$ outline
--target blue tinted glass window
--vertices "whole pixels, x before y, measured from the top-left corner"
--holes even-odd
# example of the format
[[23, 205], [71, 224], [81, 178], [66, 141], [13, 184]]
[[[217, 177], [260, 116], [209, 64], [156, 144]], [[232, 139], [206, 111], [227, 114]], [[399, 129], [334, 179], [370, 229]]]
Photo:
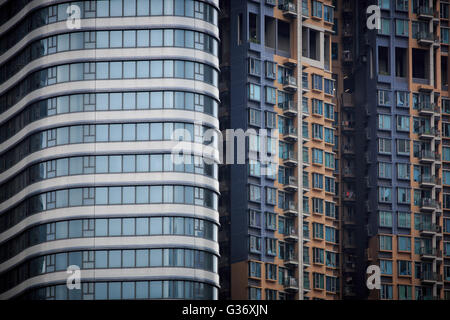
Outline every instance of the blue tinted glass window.
[[108, 220], [109, 224], [109, 236], [120, 236], [121, 234], [121, 219], [110, 219]]
[[123, 253], [123, 267], [126, 268], [130, 268], [135, 267], [135, 250], [123, 250], [122, 255]]
[[137, 64], [137, 78], [149, 78], [149, 62], [147, 61], [138, 61]]
[[163, 4], [162, 0], [150, 0], [151, 14], [152, 15], [162, 15], [163, 11]]
[[150, 12], [149, 7], [149, 0], [137, 0], [137, 15], [140, 16], [148, 16]]
[[95, 285], [95, 299], [98, 300], [103, 300], [107, 299], [107, 283], [100, 282], [96, 282]]
[[150, 46], [155, 47], [161, 47], [163, 44], [163, 31], [161, 30], [151, 30], [150, 33]]
[[119, 250], [110, 250], [109, 253], [109, 268], [120, 268], [121, 266], [121, 251]]
[[150, 189], [150, 203], [161, 203], [162, 201], [162, 187], [160, 186], [151, 186]]
[[106, 236], [108, 235], [108, 220], [106, 219], [96, 219], [95, 222], [95, 234], [97, 237]]
[[107, 62], [100, 62], [96, 64], [96, 78], [99, 79], [108, 79], [109, 77], [109, 66]]
[[144, 204], [149, 202], [149, 191], [148, 187], [142, 187], [138, 186], [137, 188], [136, 186], [136, 203], [139, 204]]
[[121, 283], [119, 282], [109, 282], [108, 293], [108, 297], [110, 300], [119, 299], [121, 298]]
[[[136, 235], [148, 235], [149, 231], [149, 219], [147, 218], [136, 218]], [[147, 194], [148, 196], [148, 192], [147, 190]]]
[[150, 69], [151, 75], [150, 73], [151, 78], [161, 78], [162, 76], [163, 66], [162, 61], [151, 61], [150, 65]]
[[147, 299], [148, 297], [148, 290], [149, 290], [147, 281], [140, 281], [136, 282], [136, 299]]
[[156, 266], [162, 266], [162, 249], [151, 249], [150, 252], [150, 265], [151, 267]]

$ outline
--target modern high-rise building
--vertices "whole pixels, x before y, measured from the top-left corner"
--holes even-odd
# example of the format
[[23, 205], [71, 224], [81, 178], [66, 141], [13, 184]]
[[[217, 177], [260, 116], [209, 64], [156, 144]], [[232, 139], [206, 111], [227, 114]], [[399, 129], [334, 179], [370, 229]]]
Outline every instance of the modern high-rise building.
[[[279, 139], [275, 145], [271, 139], [254, 139], [250, 134], [247, 146], [248, 164], [223, 166], [221, 172], [221, 194], [220, 209], [222, 230], [220, 242], [221, 252], [221, 297], [235, 299], [339, 299], [339, 222], [337, 215], [336, 173], [335, 84], [331, 71], [331, 38], [334, 23], [332, 1], [226, 1], [222, 2], [220, 25], [222, 42], [221, 63], [221, 107], [220, 118], [221, 128], [278, 131]], [[270, 165], [249, 158], [253, 152], [263, 158], [268, 154], [276, 157], [277, 170], [270, 170]]]
[[[223, 166], [220, 178], [222, 195], [219, 208], [222, 228], [220, 240], [221, 253], [220, 272], [223, 298], [275, 299], [450, 299], [450, 139], [449, 66], [449, 3], [444, 1], [412, 0], [357, 1], [353, 0], [319, 1], [250, 0], [223, 2], [221, 13], [221, 110], [219, 114], [222, 129], [279, 129], [280, 137], [275, 153], [279, 160], [279, 168], [275, 176], [261, 174], [262, 165], [250, 162], [246, 166]], [[380, 267], [381, 290], [370, 290], [366, 284], [368, 266]], [[249, 137], [247, 152], [269, 153]]]
[[[1, 1], [0, 16], [0, 299], [217, 299], [219, 287], [218, 266], [219, 251], [218, 240], [219, 215], [218, 150], [219, 59], [218, 0], [131, 0], [61, 1], [21, 0], [17, 1]], [[175, 161], [172, 151], [183, 141], [194, 150], [181, 161]], [[68, 270], [81, 269], [81, 288], [67, 286]], [[205, 132], [211, 132], [213, 143], [202, 139]], [[70, 283], [75, 286], [77, 273], [73, 272]]]
[[[341, 153], [352, 153], [355, 160], [355, 184], [342, 180], [343, 187], [356, 196], [353, 204], [342, 206], [344, 265], [344, 297], [351, 298], [427, 300], [449, 298], [446, 288], [450, 279], [447, 265], [450, 254], [448, 242], [449, 225], [446, 200], [448, 168], [446, 161], [448, 128], [445, 115], [448, 104], [448, 61], [449, 3], [442, 1], [417, 0], [411, 1], [339, 1], [342, 20], [339, 41], [334, 43], [336, 63], [342, 65], [342, 86], [338, 91], [342, 98]], [[381, 290], [367, 290], [365, 269], [370, 265], [378, 265], [381, 270]], [[381, 14], [379, 29], [372, 28], [366, 10], [369, 5], [378, 5]]]

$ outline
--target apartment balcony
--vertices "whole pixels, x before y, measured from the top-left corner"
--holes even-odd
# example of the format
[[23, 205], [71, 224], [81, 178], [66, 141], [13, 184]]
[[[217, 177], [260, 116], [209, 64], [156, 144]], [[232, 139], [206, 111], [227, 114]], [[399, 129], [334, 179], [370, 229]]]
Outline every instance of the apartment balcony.
[[440, 251], [435, 248], [427, 248], [421, 247], [420, 250], [420, 256], [422, 260], [433, 260], [441, 256]]
[[296, 153], [292, 151], [289, 151], [286, 155], [286, 156], [283, 160], [283, 164], [289, 166], [297, 166], [298, 164], [298, 158]]
[[427, 223], [421, 223], [419, 226], [419, 230], [421, 235], [424, 236], [432, 236], [436, 234], [437, 233], [441, 233], [442, 231], [442, 230], [441, 226], [435, 224]]
[[293, 76], [287, 76], [283, 78], [283, 89], [287, 91], [293, 92], [297, 91], [298, 86], [297, 85], [297, 79]]
[[352, 242], [351, 242], [348, 240], [344, 240], [343, 243], [343, 249], [346, 251], [354, 251], [356, 248], [357, 247], [354, 241]]
[[353, 108], [354, 107], [353, 98], [352, 94], [343, 92], [345, 93], [342, 93], [342, 104], [344, 108], [348, 108], [349, 107]]
[[356, 201], [356, 194], [352, 191], [344, 191], [342, 197], [343, 197], [343, 201], [353, 202]]
[[341, 127], [343, 131], [350, 132], [354, 132], [355, 130], [356, 125], [355, 121], [351, 121], [347, 120], [346, 121], [342, 121], [342, 125]]
[[437, 185], [440, 185], [441, 183], [441, 179], [435, 176], [425, 175], [421, 175], [420, 180], [420, 186], [423, 188], [431, 188]]
[[348, 261], [343, 264], [344, 269], [343, 267], [345, 273], [354, 273], [356, 270], [356, 264], [354, 262]]
[[419, 159], [421, 163], [432, 163], [438, 160], [439, 160], [440, 155], [434, 151], [426, 150], [422, 150], [419, 154]]
[[283, 114], [286, 116], [291, 117], [296, 117], [298, 113], [297, 104], [293, 101], [288, 101], [278, 106], [281, 106], [283, 110]]
[[344, 226], [347, 227], [352, 228], [356, 226], [356, 221], [352, 218], [354, 217], [349, 217], [348, 215], [344, 215], [343, 222]]
[[420, 115], [425, 115], [430, 116], [434, 114], [434, 109], [431, 103], [427, 102], [420, 102], [417, 104], [417, 108], [418, 110]]
[[438, 282], [441, 277], [439, 277], [440, 275], [435, 272], [422, 272], [420, 275], [420, 279], [423, 284], [434, 284]]
[[284, 262], [285, 266], [290, 267], [297, 267], [299, 263], [298, 257], [294, 254], [287, 254], [286, 259], [285, 257]]
[[298, 215], [298, 208], [297, 204], [293, 201], [289, 201], [287, 206], [284, 210], [284, 214], [288, 216], [295, 217]]
[[440, 132], [433, 127], [429, 128], [421, 127], [419, 129], [419, 138], [425, 140], [430, 140], [434, 138]]
[[439, 45], [439, 37], [436, 35], [430, 32], [425, 31], [421, 31], [417, 33], [417, 39], [419, 44], [425, 46], [435, 45], [436, 41]]
[[296, 178], [292, 176], [289, 176], [287, 180], [285, 185], [284, 183], [284, 190], [290, 192], [296, 192], [298, 189], [298, 182]]
[[438, 207], [439, 206], [438, 202], [434, 199], [427, 198], [423, 198], [420, 204], [420, 208], [422, 211], [431, 212], [435, 211]]
[[297, 6], [295, 3], [289, 2], [287, 2], [283, 4], [279, 4], [279, 9], [282, 10], [284, 16], [288, 18], [296, 18], [297, 16]]
[[343, 62], [347, 64], [349, 64], [353, 63], [353, 52], [350, 50], [343, 50], [342, 52], [343, 58]]
[[354, 13], [352, 3], [351, 1], [344, 1], [342, 7], [343, 7], [343, 11], [345, 14], [354, 15]]
[[351, 25], [346, 25], [343, 29], [343, 36], [346, 37], [351, 37], [349, 38], [353, 37], [353, 29]]
[[298, 281], [293, 277], [289, 277], [285, 279], [284, 284], [284, 289], [289, 292], [298, 292], [299, 288]]
[[293, 242], [297, 242], [299, 238], [297, 233], [295, 229], [294, 228], [290, 228], [287, 233], [284, 234], [284, 239], [287, 241]]
[[353, 145], [351, 144], [346, 144], [348, 145], [344, 145], [342, 149], [343, 155], [353, 155], [355, 154], [355, 150]]
[[417, 14], [419, 19], [421, 19], [430, 20], [434, 18], [434, 13], [433, 8], [430, 7], [425, 5], [422, 5], [417, 8]]
[[297, 128], [292, 126], [288, 127], [287, 128], [283, 134], [284, 139], [287, 141], [292, 142], [296, 142], [298, 139], [298, 135]]
[[342, 173], [342, 177], [345, 179], [354, 179], [356, 176], [355, 172], [355, 168], [348, 167], [344, 167]]

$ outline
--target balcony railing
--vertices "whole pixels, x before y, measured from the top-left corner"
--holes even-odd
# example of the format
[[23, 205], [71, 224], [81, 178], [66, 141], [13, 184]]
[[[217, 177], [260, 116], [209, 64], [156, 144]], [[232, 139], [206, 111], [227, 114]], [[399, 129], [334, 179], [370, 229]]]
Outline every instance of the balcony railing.
[[343, 194], [343, 199], [346, 201], [355, 201], [356, 199], [356, 194], [352, 191], [344, 191]]
[[420, 279], [423, 281], [433, 282], [437, 282], [440, 278], [438, 274], [435, 272], [422, 272], [420, 275]]
[[351, 154], [355, 152], [354, 147], [352, 144], [346, 144], [348, 145], [344, 145], [343, 148], [343, 152], [347, 154]]
[[355, 177], [355, 168], [347, 167], [346, 166], [343, 170], [343, 176], [346, 177]]
[[351, 121], [347, 120], [348, 121], [342, 121], [342, 129], [348, 131], [353, 131], [355, 129], [356, 125], [355, 121]]
[[439, 208], [439, 204], [435, 199], [427, 198], [423, 198], [420, 204], [420, 207], [423, 209], [433, 209], [431, 210], [437, 209]]
[[419, 231], [422, 233], [441, 233], [442, 229], [441, 226], [437, 225], [433, 223], [420, 223], [419, 226]]
[[424, 5], [422, 5], [417, 8], [417, 14], [419, 17], [426, 18], [433, 18], [434, 14], [433, 15], [433, 10], [431, 7]]
[[420, 256], [437, 257], [438, 255], [438, 250], [435, 248], [429, 248], [421, 247], [420, 250]]
[[420, 179], [420, 183], [424, 185], [436, 185], [440, 184], [440, 180], [438, 177], [429, 175], [421, 175]]
[[298, 258], [296, 254], [292, 253], [288, 253], [285, 258], [285, 264], [293, 266], [294, 265], [298, 265]]
[[353, 61], [353, 55], [352, 51], [348, 50], [343, 50], [343, 58], [344, 62], [348, 63], [352, 63]]
[[343, 93], [342, 96], [342, 102], [344, 107], [354, 107], [353, 98], [352, 94], [348, 93]]
[[297, 216], [298, 214], [298, 209], [297, 204], [293, 201], [289, 201], [287, 206], [284, 208], [284, 212], [286, 215]]
[[426, 44], [431, 44], [435, 42], [439, 42], [439, 37], [435, 34], [431, 32], [425, 31], [419, 31], [418, 33], [417, 31], [416, 37], [419, 42], [419, 43]]
[[295, 165], [298, 164], [298, 160], [297, 155], [294, 151], [290, 151], [285, 153], [283, 159], [285, 164]]
[[283, 103], [278, 105], [283, 109], [284, 114], [288, 116], [296, 116], [298, 112], [298, 110], [296, 102], [289, 100], [290, 101], [286, 101]]
[[296, 241], [298, 240], [298, 236], [297, 232], [294, 227], [290, 227], [292, 228], [288, 228], [288, 229], [284, 235], [286, 240], [291, 241]]
[[296, 4], [289, 1], [287, 1], [287, 2], [279, 4], [279, 9], [283, 11], [283, 15], [287, 16], [288, 17], [293, 18], [297, 16], [297, 6]]
[[433, 161], [440, 160], [440, 154], [437, 153], [437, 152], [429, 150], [422, 150], [419, 154], [419, 159], [425, 161]]
[[284, 189], [287, 191], [295, 192], [298, 188], [298, 182], [296, 178], [292, 176], [289, 176], [287, 180], [284, 185]]
[[285, 90], [288, 90], [293, 91], [297, 90], [297, 79], [293, 76], [286, 76], [282, 78], [283, 82], [283, 86]]
[[299, 288], [297, 279], [296, 279], [292, 277], [287, 277], [285, 280], [284, 285], [285, 289], [291, 291], [298, 291]]

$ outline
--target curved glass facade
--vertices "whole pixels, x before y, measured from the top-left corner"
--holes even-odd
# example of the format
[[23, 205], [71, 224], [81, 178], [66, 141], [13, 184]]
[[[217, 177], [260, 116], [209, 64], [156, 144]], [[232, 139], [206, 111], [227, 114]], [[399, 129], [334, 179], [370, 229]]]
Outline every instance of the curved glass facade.
[[[173, 150], [180, 141], [201, 149], [218, 151], [218, 9], [215, 1], [167, 0], [50, 1], [43, 8], [36, 1], [20, 0], [16, 6], [28, 6], [29, 12], [23, 16], [10, 0], [1, 7], [14, 15], [0, 15], [0, 22], [6, 31], [0, 37], [0, 190], [0, 299], [218, 299], [218, 160], [203, 157], [201, 153], [185, 154], [181, 163], [175, 159]], [[66, 284], [68, 266], [77, 265], [86, 277], [80, 289], [69, 289]], [[68, 5], [80, 6], [80, 30], [69, 29], [66, 25]], [[213, 132], [211, 140], [202, 139], [207, 130]], [[172, 20], [161, 19], [172, 15]]]

